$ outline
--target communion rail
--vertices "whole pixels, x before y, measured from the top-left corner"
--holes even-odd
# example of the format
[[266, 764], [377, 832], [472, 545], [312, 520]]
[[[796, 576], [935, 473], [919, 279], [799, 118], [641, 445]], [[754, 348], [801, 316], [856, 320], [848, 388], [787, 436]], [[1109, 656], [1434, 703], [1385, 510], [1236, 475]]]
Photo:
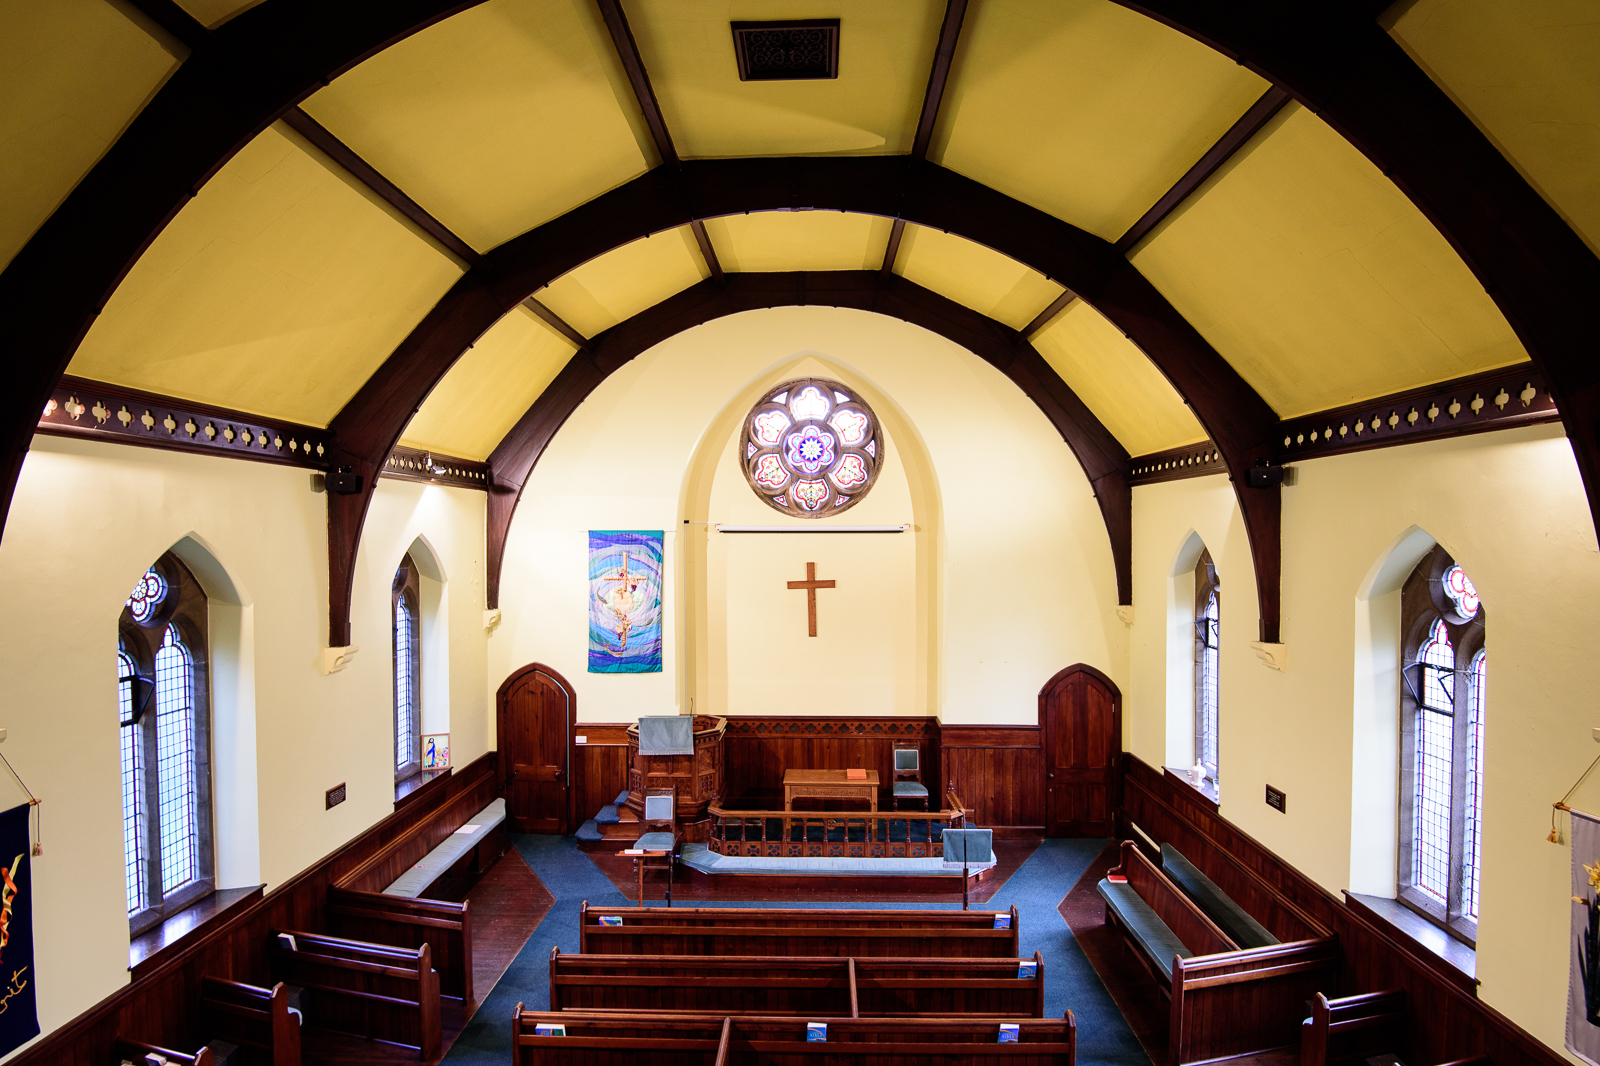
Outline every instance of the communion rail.
[[967, 812], [953, 790], [945, 791], [946, 808], [936, 812], [893, 811], [863, 812], [749, 811], [725, 810], [714, 801], [709, 807], [710, 823], [708, 849], [714, 853], [733, 856], [792, 857], [870, 857], [937, 858], [943, 855], [943, 829], [965, 827]]

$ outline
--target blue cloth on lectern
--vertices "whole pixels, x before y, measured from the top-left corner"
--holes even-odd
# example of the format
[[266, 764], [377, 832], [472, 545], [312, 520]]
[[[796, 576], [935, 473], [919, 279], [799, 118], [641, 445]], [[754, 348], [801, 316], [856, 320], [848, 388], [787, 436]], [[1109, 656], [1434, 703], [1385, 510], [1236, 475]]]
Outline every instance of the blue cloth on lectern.
[[638, 720], [640, 755], [690, 755], [694, 754], [693, 717], [675, 716], [641, 716]]
[[992, 829], [946, 829], [943, 835], [943, 858], [946, 863], [959, 863], [964, 861], [973, 864], [993, 862]]

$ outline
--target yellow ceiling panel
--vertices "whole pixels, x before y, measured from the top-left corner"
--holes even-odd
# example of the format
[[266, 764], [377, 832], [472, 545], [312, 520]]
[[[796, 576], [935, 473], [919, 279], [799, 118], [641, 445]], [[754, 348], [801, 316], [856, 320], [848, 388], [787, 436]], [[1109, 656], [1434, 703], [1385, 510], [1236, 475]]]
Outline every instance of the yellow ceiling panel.
[[824, 271], [879, 269], [893, 223], [887, 218], [834, 211], [783, 212], [771, 211], [707, 220], [706, 225], [714, 249], [724, 269], [731, 271]]
[[915, 225], [906, 225], [895, 271], [915, 283], [1020, 330], [1064, 291], [1063, 287], [1028, 267], [986, 247], [954, 235]]
[[397, 43], [340, 77], [305, 103], [305, 110], [473, 247], [485, 251], [642, 173], [649, 167], [618, 95], [628, 91], [611, 77], [618, 60], [590, 0], [491, 0]]
[[534, 296], [585, 337], [591, 337], [709, 276], [689, 228], [683, 227], [631, 242], [594, 259], [565, 274]]
[[1525, 0], [1512, 4], [1490, 0], [1420, 0], [1403, 13], [1390, 32], [1595, 251], [1600, 254], [1600, 6], [1571, 0]]
[[[943, 0], [791, 0], [776, 8], [769, 0], [627, 0], [626, 13], [679, 155], [686, 157], [902, 153], [910, 151], [945, 6]], [[775, 19], [840, 18], [839, 77], [829, 80], [740, 82], [730, 26], [731, 21], [767, 21]]]
[[180, 6], [205, 26], [214, 28], [262, 2], [264, 0], [178, 0]]
[[113, 142], [178, 63], [152, 37], [105, 0], [0, 0], [0, 101], [0, 248], [0, 268], [10, 261]]
[[319, 426], [325, 425], [461, 274], [455, 264], [278, 132], [269, 127], [212, 178], [153, 243], [112, 296], [70, 364], [71, 374]]
[[1068, 385], [1133, 456], [1141, 455], [1204, 440], [1207, 435], [1181, 397], [1145, 354], [1094, 308], [1078, 299], [1033, 338], [1033, 344]]
[[574, 347], [551, 331], [523, 307], [508, 313], [465, 353], [434, 389], [406, 427], [400, 443], [467, 459], [484, 460], [573, 355]]
[[988, 0], [969, 9], [931, 157], [946, 166], [1112, 241], [1118, 238], [1191, 166], [1269, 86], [1261, 79], [1210, 48], [1127, 9], [1104, 0], [1070, 0], [1042, 5], [1034, 0]]
[[1292, 104], [1165, 223], [1134, 257], [1135, 264], [1282, 416], [1290, 417], [1527, 359], [1526, 354], [1503, 317], [1453, 250], [1404, 195], [1352, 146], [1308, 111]]

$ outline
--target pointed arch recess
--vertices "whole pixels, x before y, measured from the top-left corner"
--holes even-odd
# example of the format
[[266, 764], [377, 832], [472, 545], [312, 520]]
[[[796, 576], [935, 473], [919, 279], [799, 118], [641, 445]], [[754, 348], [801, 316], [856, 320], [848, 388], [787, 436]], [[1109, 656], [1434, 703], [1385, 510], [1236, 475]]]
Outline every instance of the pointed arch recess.
[[978, 355], [1016, 383], [1040, 408], [1076, 456], [1094, 490], [1111, 543], [1120, 603], [1131, 603], [1131, 491], [1127, 483], [1128, 453], [1019, 332], [895, 275], [886, 279], [877, 271], [728, 273], [721, 284], [711, 278], [594, 337], [589, 352], [577, 352], [549, 388], [538, 398], [490, 456], [487, 581], [489, 607], [496, 607], [507, 533], [525, 482], [549, 443], [569, 415], [605, 378], [643, 351], [684, 330], [727, 315], [760, 308], [809, 305], [844, 307], [894, 316], [934, 332]]

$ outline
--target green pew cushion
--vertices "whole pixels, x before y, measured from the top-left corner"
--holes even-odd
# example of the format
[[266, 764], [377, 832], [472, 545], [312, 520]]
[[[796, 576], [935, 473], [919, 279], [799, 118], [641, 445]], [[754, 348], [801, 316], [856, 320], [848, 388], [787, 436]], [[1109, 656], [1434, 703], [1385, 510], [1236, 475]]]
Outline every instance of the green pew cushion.
[[1174, 957], [1191, 958], [1195, 955], [1142, 898], [1130, 884], [1113, 882], [1103, 879], [1097, 885], [1098, 892], [1132, 936], [1134, 940], [1155, 965], [1158, 972], [1170, 974]]
[[1161, 848], [1163, 870], [1239, 947], [1248, 949], [1279, 944], [1279, 940], [1245, 911], [1171, 845], [1163, 844]]
[[383, 894], [412, 898], [417, 898], [443, 873], [452, 866], [488, 835], [493, 828], [504, 822], [506, 806], [504, 798], [497, 798], [431, 851], [421, 860], [383, 890]]
[[925, 786], [916, 782], [900, 781], [893, 783], [892, 792], [893, 796], [912, 797], [926, 797], [930, 794]]

